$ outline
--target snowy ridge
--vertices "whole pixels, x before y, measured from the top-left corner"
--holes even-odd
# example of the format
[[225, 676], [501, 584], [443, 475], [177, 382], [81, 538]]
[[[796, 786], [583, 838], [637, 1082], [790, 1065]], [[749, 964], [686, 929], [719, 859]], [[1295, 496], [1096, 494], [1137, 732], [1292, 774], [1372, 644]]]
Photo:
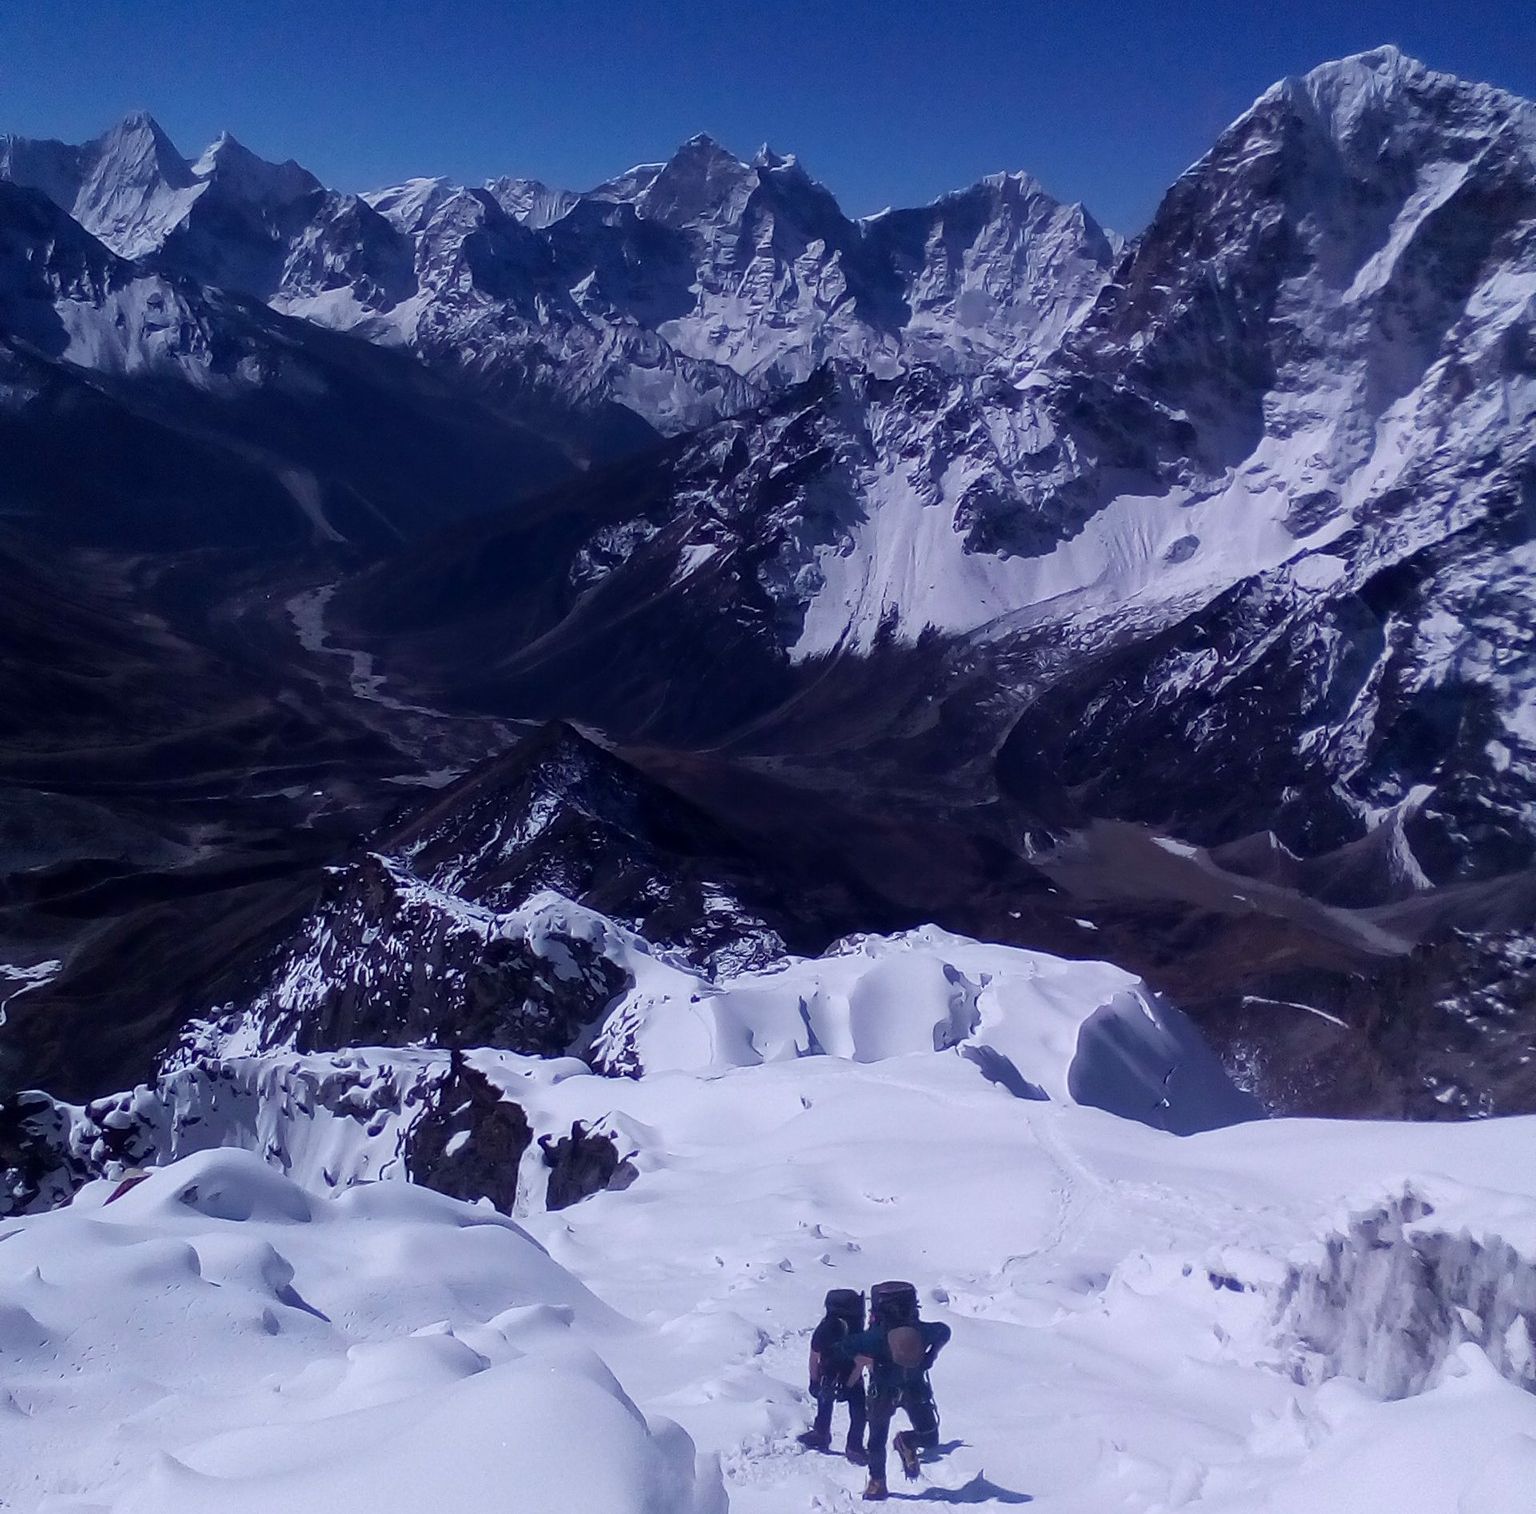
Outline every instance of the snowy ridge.
[[1014, 1095], [1094, 1106], [1163, 1129], [1185, 1133], [1258, 1116], [1258, 1105], [1233, 1090], [1221, 1066], [1181, 1014], [1156, 999], [1135, 977], [1107, 964], [1070, 962], [1041, 953], [968, 941], [932, 926], [893, 937], [864, 936], [839, 944], [821, 959], [803, 959], [711, 983], [656, 962], [634, 970], [635, 985], [610, 1013], [591, 1050], [599, 1071], [628, 1073], [703, 1072], [822, 1054], [864, 1062], [954, 1049]]
[[[523, 1134], [498, 1185], [522, 1210], [537, 1202], [535, 1136], [559, 1137], [539, 1092], [589, 1068], [602, 1078], [676, 1075], [711, 1076], [728, 1069], [821, 1056], [867, 1063], [949, 1054], [975, 1066], [984, 1079], [1017, 1098], [1100, 1108], [1154, 1128], [1184, 1134], [1260, 1117], [1259, 1105], [1236, 1089], [1188, 1020], [1121, 969], [965, 940], [934, 928], [842, 943], [825, 956], [708, 980], [610, 921], [550, 894], [509, 918], [437, 894], [425, 906], [452, 911], [468, 931], [509, 933], [546, 968], [521, 1005], [498, 1005], [499, 1023], [536, 1026], [528, 1052], [559, 1052], [540, 1039], [574, 993], [588, 1018], [607, 1013], [590, 1038], [577, 1017], [572, 1048], [585, 1056], [542, 1060], [507, 1050], [509, 1038], [465, 1054], [489, 1101], [476, 1111], [458, 1104], [456, 1064], [443, 1051], [373, 1048], [296, 1055], [291, 1047], [318, 1039], [310, 998], [348, 985], [343, 968], [309, 958], [248, 1011], [193, 1026], [157, 1082], [78, 1108], [30, 1094], [19, 1100], [5, 1138], [12, 1162], [9, 1204], [22, 1209], [57, 1203], [83, 1180], [218, 1145], [251, 1148], [310, 1186], [329, 1187], [385, 1177], [438, 1181], [427, 1162], [459, 1154], [484, 1160], [513, 1100]], [[471, 1046], [476, 1023], [454, 1022], [451, 1005], [425, 1028], [435, 1040]], [[412, 934], [397, 921], [380, 925], [382, 958], [409, 954]], [[441, 1116], [466, 1113], [444, 1153], [425, 1146]], [[614, 973], [593, 993], [593, 954]], [[455, 1193], [469, 1179], [449, 1166]]]
[[554, 725], [433, 793], [355, 859], [330, 869], [318, 902], [258, 969], [248, 991], [204, 1017], [183, 1036], [180, 1057], [245, 1055], [278, 1047], [321, 1049], [360, 1044], [496, 1045], [522, 1053], [556, 1055], [582, 1047], [611, 1005], [655, 959], [718, 975], [782, 959], [785, 941], [747, 900], [759, 883], [706, 819], [569, 729]]
[[626, 981], [633, 959], [650, 948], [615, 923], [552, 892], [540, 893], [518, 908], [499, 912], [427, 884], [387, 858], [372, 854], [360, 864], [338, 871], [329, 900], [307, 919], [266, 982], [246, 1004], [226, 1008], [189, 1029], [176, 1056], [180, 1060], [211, 1055], [245, 1055], [281, 1047], [355, 1042], [371, 1031], [390, 1040], [476, 1039], [476, 1031], [496, 1032], [495, 1041], [529, 1052], [557, 1055], [582, 1038]]
[[589, 413], [616, 402], [665, 433], [686, 430], [756, 402], [834, 358], [891, 371], [920, 360], [955, 365], [998, 356], [1018, 361], [1048, 351], [1102, 283], [1115, 246], [1080, 207], [1061, 207], [1024, 175], [999, 175], [926, 208], [856, 223], [794, 159], [764, 150], [747, 164], [705, 136], [690, 139], [667, 164], [639, 166], [582, 195], [506, 176], [477, 189], [425, 178], [354, 197], [327, 190], [295, 163], [268, 164], [226, 134], [189, 162], [150, 117], [138, 114], [84, 147], [0, 138], [0, 177], [44, 193], [117, 254], [269, 302], [276, 310], [412, 351], [521, 412], [558, 403]]

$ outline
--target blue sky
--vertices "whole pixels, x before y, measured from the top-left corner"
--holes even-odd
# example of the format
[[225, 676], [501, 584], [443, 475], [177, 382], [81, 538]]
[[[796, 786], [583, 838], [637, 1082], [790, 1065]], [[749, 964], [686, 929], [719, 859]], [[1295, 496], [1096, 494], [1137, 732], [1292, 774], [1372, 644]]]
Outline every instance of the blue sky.
[[746, 156], [762, 141], [797, 154], [854, 214], [919, 202], [997, 169], [1028, 168], [1062, 199], [1083, 199], [1107, 224], [1132, 233], [1150, 216], [1162, 191], [1269, 82], [1333, 57], [1391, 40], [1435, 66], [1536, 96], [1536, 1], [1297, 0], [1275, 5], [1164, 0], [926, 3], [910, 0], [782, 0], [778, 3], [678, 0], [481, 0], [0, 0], [0, 131], [84, 140], [132, 109], [148, 108], [189, 155], [225, 127], [266, 157], [294, 157], [337, 188], [362, 189], [429, 172], [471, 181], [511, 172], [582, 188], [634, 162], [664, 157], [684, 138], [703, 129]]

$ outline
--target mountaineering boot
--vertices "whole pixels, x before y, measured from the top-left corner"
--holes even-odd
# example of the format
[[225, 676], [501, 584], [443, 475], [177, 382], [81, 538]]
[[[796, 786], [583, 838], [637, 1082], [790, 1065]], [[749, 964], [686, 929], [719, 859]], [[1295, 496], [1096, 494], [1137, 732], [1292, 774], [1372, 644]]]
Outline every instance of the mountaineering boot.
[[847, 1460], [855, 1465], [862, 1466], [867, 1464], [867, 1456], [863, 1445], [851, 1438], [846, 1443], [845, 1455]]
[[863, 1495], [864, 1501], [885, 1501], [888, 1497], [888, 1490], [886, 1482], [881, 1478], [870, 1477]]
[[828, 1451], [830, 1447], [830, 1435], [813, 1427], [797, 1436], [798, 1442], [809, 1449], [819, 1451]]
[[906, 1477], [911, 1481], [919, 1476], [919, 1449], [911, 1432], [903, 1431], [897, 1433], [893, 1439], [893, 1446], [902, 1464]]

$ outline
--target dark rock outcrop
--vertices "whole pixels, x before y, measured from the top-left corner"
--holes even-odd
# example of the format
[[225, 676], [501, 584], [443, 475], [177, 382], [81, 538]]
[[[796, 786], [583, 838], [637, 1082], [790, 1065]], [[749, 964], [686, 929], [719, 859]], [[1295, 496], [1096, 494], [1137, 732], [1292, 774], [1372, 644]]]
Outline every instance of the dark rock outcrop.
[[539, 1142], [544, 1164], [549, 1170], [545, 1206], [552, 1211], [566, 1208], [598, 1192], [628, 1188], [638, 1175], [638, 1169], [621, 1153], [616, 1134], [588, 1127], [579, 1120], [574, 1122], [569, 1134], [556, 1138], [541, 1135]]
[[471, 1200], [487, 1197], [500, 1212], [511, 1214], [518, 1196], [519, 1165], [534, 1136], [523, 1108], [493, 1085], [484, 1074], [454, 1054], [446, 1075], [432, 1087], [425, 1110], [410, 1127], [405, 1148], [405, 1163], [410, 1179], [449, 1196]]

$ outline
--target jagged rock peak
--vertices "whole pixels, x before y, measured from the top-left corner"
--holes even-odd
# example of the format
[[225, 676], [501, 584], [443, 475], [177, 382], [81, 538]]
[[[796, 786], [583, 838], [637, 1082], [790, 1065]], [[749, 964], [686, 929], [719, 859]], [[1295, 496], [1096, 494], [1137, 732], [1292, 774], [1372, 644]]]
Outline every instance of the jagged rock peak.
[[637, 208], [645, 217], [679, 229], [706, 219], [731, 222], [740, 216], [759, 181], [758, 172], [736, 157], [710, 136], [701, 132], [686, 140], [650, 182], [634, 197]]
[[687, 154], [716, 158], [739, 164], [742, 162], [715, 138], [707, 132], [698, 132], [685, 139], [673, 156], [674, 160]]
[[415, 177], [398, 184], [362, 194], [361, 199], [403, 233], [412, 234], [424, 228], [445, 202], [460, 192], [462, 187], [446, 177]]
[[573, 191], [551, 187], [538, 179], [509, 176], [500, 176], [486, 181], [485, 189], [510, 216], [526, 225], [538, 229], [554, 224], [583, 198]]
[[[1529, 121], [1536, 112], [1530, 101], [1495, 86], [1469, 81], [1453, 74], [1437, 71], [1390, 44], [1322, 64], [1305, 74], [1277, 81], [1256, 103], [1256, 110], [1281, 97], [1316, 113], [1334, 138], [1348, 139], [1364, 119], [1379, 111], [1419, 109], [1432, 102], [1438, 107], [1454, 99], [1491, 113], [1520, 116]], [[1448, 127], [1460, 124], [1450, 113], [1444, 122]]]
[[150, 174], [157, 175], [170, 188], [183, 188], [191, 185], [193, 177], [190, 165], [155, 118], [146, 111], [137, 111], [128, 115], [90, 144], [95, 160], [94, 179], [130, 176], [141, 181]]
[[275, 203], [284, 203], [323, 189], [321, 181], [291, 158], [278, 164], [259, 157], [226, 131], [207, 147], [192, 169], [193, 177], [214, 180], [244, 197]]

